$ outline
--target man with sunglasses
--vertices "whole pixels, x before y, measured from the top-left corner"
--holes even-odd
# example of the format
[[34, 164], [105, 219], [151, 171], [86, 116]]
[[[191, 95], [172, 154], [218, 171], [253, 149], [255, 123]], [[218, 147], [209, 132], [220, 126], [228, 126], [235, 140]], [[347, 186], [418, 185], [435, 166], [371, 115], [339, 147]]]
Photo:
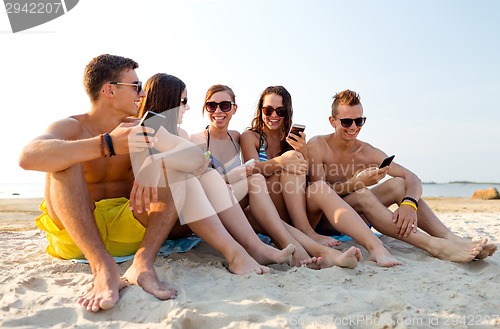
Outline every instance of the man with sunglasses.
[[[137, 121], [129, 118], [136, 116], [139, 102], [145, 95], [135, 70], [139, 65], [131, 59], [110, 55], [102, 55], [93, 59], [85, 68], [84, 85], [91, 102], [90, 111], [84, 114], [76, 115], [57, 121], [49, 126], [44, 134], [36, 138], [23, 149], [20, 158], [20, 166], [25, 169], [47, 172], [45, 199], [40, 207], [43, 213], [37, 219], [37, 226], [46, 232], [48, 243], [47, 252], [53, 256], [64, 259], [86, 258], [90, 264], [94, 278], [93, 286], [77, 301], [89, 311], [95, 312], [113, 307], [119, 299], [119, 291], [130, 283], [139, 285], [147, 292], [162, 300], [175, 297], [176, 293], [159, 280], [154, 268], [154, 261], [158, 251], [178, 218], [170, 192], [166, 188], [158, 190], [158, 202], [152, 205], [150, 212], [131, 211], [128, 199], [134, 182], [129, 145], [134, 145], [134, 152], [150, 148]], [[121, 278], [113, 256], [131, 255], [136, 253], [131, 266]], [[151, 142], [156, 142], [155, 137], [149, 137]]]
[[[438, 258], [458, 262], [469, 262], [476, 258], [484, 258], [493, 254], [496, 250], [496, 245], [487, 244], [487, 238], [480, 241], [469, 241], [454, 234], [443, 224], [421, 197], [422, 193], [422, 184], [419, 178], [409, 170], [394, 162], [388, 166], [379, 168], [383, 161], [387, 156], [384, 152], [356, 138], [366, 121], [358, 94], [350, 90], [345, 90], [335, 95], [329, 120], [335, 132], [328, 135], [314, 137], [308, 142], [309, 166], [309, 177], [311, 182], [322, 181], [337, 193], [366, 220], [382, 233], [401, 240], [423, 249]], [[396, 203], [400, 207], [393, 213], [387, 208]], [[378, 184], [387, 174], [393, 178]], [[322, 221], [323, 228], [329, 224]], [[428, 233], [422, 233], [417, 227]]]

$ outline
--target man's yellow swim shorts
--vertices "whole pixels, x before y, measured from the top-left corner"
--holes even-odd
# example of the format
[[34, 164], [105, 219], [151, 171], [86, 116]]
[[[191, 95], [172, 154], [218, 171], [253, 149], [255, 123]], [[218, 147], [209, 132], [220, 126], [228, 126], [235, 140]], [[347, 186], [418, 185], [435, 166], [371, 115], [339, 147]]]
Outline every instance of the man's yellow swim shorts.
[[[138, 249], [144, 237], [145, 231], [145, 227], [134, 217], [133, 213], [129, 208], [129, 200], [125, 198], [114, 198], [101, 200], [95, 203], [94, 217], [101, 237], [107, 249], [112, 256], [125, 256], [134, 254]], [[36, 224], [41, 230], [46, 231], [46, 235], [48, 242], [46, 250], [49, 254], [55, 257], [65, 259], [83, 259], [84, 256], [82, 252], [76, 245], [73, 240], [65, 229], [61, 230], [54, 223], [47, 212], [45, 200], [40, 204], [40, 209], [43, 213], [36, 220]]]

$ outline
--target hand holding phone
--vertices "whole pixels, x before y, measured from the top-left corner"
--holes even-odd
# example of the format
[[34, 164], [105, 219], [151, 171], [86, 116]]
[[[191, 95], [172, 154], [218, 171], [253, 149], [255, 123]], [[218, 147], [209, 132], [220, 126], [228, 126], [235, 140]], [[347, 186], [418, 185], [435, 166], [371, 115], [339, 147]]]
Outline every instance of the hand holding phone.
[[300, 134], [300, 132], [305, 132], [305, 125], [299, 124], [293, 124], [288, 134], [288, 137], [296, 141], [298, 140], [292, 135], [302, 136]]
[[246, 162], [244, 164], [245, 167], [249, 167], [253, 165], [255, 161], [255, 159], [251, 159]]
[[151, 111], [147, 111], [144, 115], [139, 124], [142, 126], [149, 127], [154, 129], [154, 134], [150, 135], [146, 133], [143, 134], [146, 136], [154, 136], [158, 131], [163, 124], [165, 122], [166, 118], [164, 115], [156, 113]]
[[[154, 129], [154, 133], [153, 134], [149, 134], [145, 132], [144, 131], [142, 135], [151, 137], [155, 136], [158, 131], [163, 124], [166, 119], [166, 117], [161, 114], [156, 113], [151, 111], [147, 111], [144, 115], [139, 124], [145, 127], [149, 127]], [[159, 153], [159, 151], [154, 148], [149, 148], [149, 152], [151, 156], [152, 155]]]
[[390, 156], [384, 159], [383, 161], [379, 167], [381, 169], [390, 165], [395, 156], [396, 155], [391, 155], [393, 156]]

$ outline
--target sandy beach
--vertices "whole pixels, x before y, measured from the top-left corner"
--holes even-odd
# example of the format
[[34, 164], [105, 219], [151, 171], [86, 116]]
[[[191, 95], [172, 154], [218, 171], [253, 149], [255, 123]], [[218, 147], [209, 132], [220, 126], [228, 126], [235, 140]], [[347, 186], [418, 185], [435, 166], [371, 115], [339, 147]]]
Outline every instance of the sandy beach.
[[[223, 257], [203, 242], [189, 252], [157, 258], [155, 266], [161, 278], [179, 291], [176, 300], [159, 301], [135, 285], [122, 290], [120, 300], [114, 309], [93, 314], [86, 311], [76, 303], [76, 298], [93, 282], [89, 266], [55, 259], [44, 252], [46, 242], [43, 233], [36, 228], [34, 219], [38, 213], [39, 199], [2, 199], [0, 203], [0, 328], [258, 328], [483, 328], [500, 327], [500, 252], [484, 260], [461, 264], [436, 259], [419, 249], [385, 236], [380, 237], [388, 248], [405, 265], [393, 268], [382, 268], [367, 260], [367, 252], [362, 248], [364, 259], [355, 269], [332, 268], [320, 270], [312, 270], [304, 267], [292, 268], [286, 265], [272, 266], [273, 274], [237, 276], [230, 274], [223, 266]], [[484, 237], [500, 243], [500, 200], [486, 201], [452, 198], [444, 199], [427, 199], [430, 205], [447, 226], [460, 235], [476, 239]], [[119, 265], [122, 273], [129, 267], [130, 261]], [[347, 242], [342, 244], [341, 249], [346, 249], [355, 243]]]

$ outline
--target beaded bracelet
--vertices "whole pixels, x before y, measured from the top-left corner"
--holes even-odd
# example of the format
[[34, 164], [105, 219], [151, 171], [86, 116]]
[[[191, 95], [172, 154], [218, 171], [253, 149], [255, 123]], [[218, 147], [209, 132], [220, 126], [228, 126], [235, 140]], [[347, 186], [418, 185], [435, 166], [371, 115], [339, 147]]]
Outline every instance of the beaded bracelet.
[[103, 157], [107, 157], [106, 156], [104, 148], [104, 134], [101, 134], [100, 137], [99, 145], [101, 153], [102, 158]]
[[403, 198], [401, 202], [404, 202], [406, 200], [413, 202], [418, 209], [418, 201], [413, 198], [409, 196], [407, 196]]
[[400, 204], [402, 205], [407, 205], [412, 207], [416, 211], [418, 210], [417, 206], [413, 203], [411, 202], [405, 201]]
[[107, 133], [105, 133], [104, 136], [104, 138], [106, 142], [107, 148], [108, 146], [109, 156], [111, 157], [115, 155], [116, 155], [112, 141], [111, 136]]

